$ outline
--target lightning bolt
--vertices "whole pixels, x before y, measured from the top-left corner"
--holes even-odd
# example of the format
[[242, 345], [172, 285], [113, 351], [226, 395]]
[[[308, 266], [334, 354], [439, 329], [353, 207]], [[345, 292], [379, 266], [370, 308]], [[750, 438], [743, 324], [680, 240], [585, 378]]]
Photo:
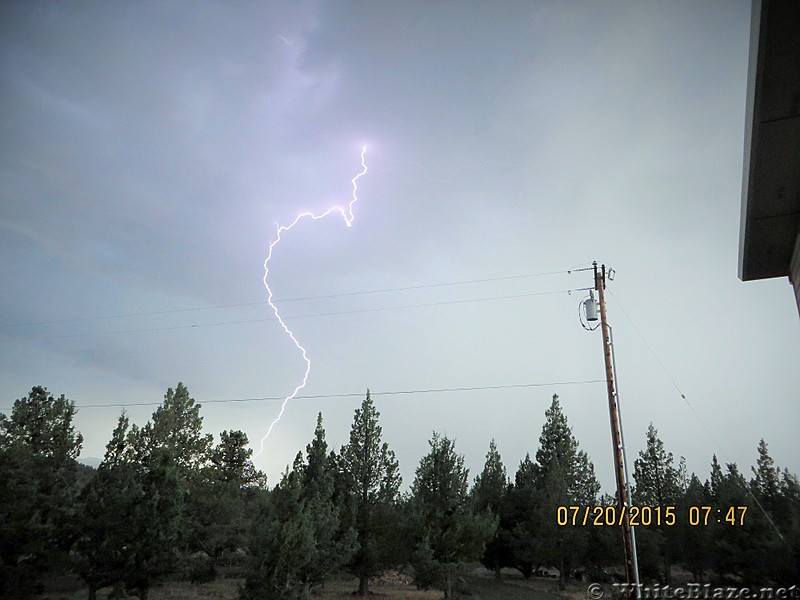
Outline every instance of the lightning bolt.
[[277, 225], [277, 233], [276, 237], [269, 246], [268, 253], [264, 263], [264, 273], [263, 282], [268, 294], [268, 302], [278, 322], [293, 343], [301, 353], [306, 366], [301, 383], [295, 387], [292, 393], [284, 398], [278, 415], [271, 423], [265, 435], [262, 437], [259, 452], [252, 457], [255, 458], [263, 452], [264, 446], [274, 427], [282, 417], [289, 402], [306, 386], [311, 368], [311, 363], [306, 349], [299, 341], [280, 315], [278, 308], [273, 301], [273, 292], [268, 282], [273, 251], [280, 242], [283, 234], [289, 231], [303, 219], [320, 220], [333, 213], [339, 213], [345, 221], [347, 227], [351, 227], [354, 219], [353, 206], [358, 200], [358, 180], [367, 173], [367, 166], [365, 162], [366, 144], [361, 149], [360, 157], [362, 170], [351, 179], [352, 188], [352, 197], [347, 205], [346, 209], [340, 206], [334, 206], [319, 214], [308, 212], [302, 212], [288, 225]]

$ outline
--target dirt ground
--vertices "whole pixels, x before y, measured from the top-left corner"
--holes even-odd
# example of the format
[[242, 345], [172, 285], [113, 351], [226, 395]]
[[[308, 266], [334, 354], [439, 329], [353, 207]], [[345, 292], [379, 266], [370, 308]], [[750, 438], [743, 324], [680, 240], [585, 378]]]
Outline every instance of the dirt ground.
[[[193, 584], [185, 582], [166, 582], [150, 589], [149, 600], [239, 600], [239, 588], [243, 580], [221, 578], [207, 584]], [[441, 592], [431, 591], [418, 591], [412, 584], [372, 582], [370, 588], [370, 596], [388, 600], [440, 600], [442, 596]], [[357, 597], [352, 593], [359, 587], [356, 579], [326, 583], [324, 589], [315, 590], [315, 596], [323, 600], [338, 600], [343, 599], [352, 600]], [[46, 600], [86, 600], [89, 592], [84, 588], [68, 590], [50, 591], [41, 596]], [[103, 588], [97, 594], [98, 600], [107, 600], [112, 588]], [[130, 600], [135, 600], [131, 595]]]
[[558, 590], [557, 580], [534, 578], [526, 581], [519, 572], [503, 568], [501, 580], [496, 580], [493, 573], [480, 566], [476, 566], [465, 572], [463, 576], [470, 600], [574, 600], [586, 598], [586, 589], [579, 584], [570, 584], [563, 593]]
[[[464, 571], [455, 587], [460, 596], [468, 600], [575, 600], [585, 597], [585, 589], [574, 584], [565, 592], [558, 592], [556, 581], [543, 579], [524, 580], [520, 574], [511, 570], [504, 570], [500, 581], [495, 580], [494, 574], [479, 566], [473, 566]], [[198, 585], [185, 582], [166, 582], [151, 589], [148, 600], [238, 600], [238, 590], [243, 580], [236, 578], [220, 578], [212, 582]], [[382, 600], [442, 600], [443, 592], [434, 590], [416, 590], [409, 577], [394, 573], [390, 573], [382, 578], [372, 581], [370, 585], [370, 597]], [[328, 582], [323, 589], [315, 590], [315, 596], [323, 600], [355, 600], [354, 592], [358, 586], [356, 579], [344, 579]], [[45, 600], [85, 600], [88, 596], [87, 590], [73, 581], [71, 585], [65, 583], [58, 589], [52, 589], [41, 596]], [[98, 592], [98, 600], [107, 600], [112, 588], [104, 588]]]

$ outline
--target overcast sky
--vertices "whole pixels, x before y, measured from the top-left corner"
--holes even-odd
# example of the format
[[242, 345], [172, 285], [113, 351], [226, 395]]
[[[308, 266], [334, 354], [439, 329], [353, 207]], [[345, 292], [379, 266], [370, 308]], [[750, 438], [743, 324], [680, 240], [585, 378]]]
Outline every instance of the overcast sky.
[[[101, 457], [122, 408], [91, 405], [156, 403], [181, 380], [201, 405], [207, 432], [244, 429], [255, 447], [280, 409], [280, 400], [214, 403], [221, 400], [287, 396], [301, 381], [306, 364], [267, 306], [263, 264], [278, 224], [289, 224], [301, 210], [321, 211], [350, 200], [363, 143], [368, 173], [360, 178], [352, 228], [338, 216], [300, 223], [274, 248], [269, 280], [279, 307], [313, 364], [303, 398], [290, 403], [256, 461], [275, 485], [282, 470], [310, 440], [320, 410], [333, 448], [347, 442], [354, 409], [371, 388], [387, 441], [396, 452], [407, 485], [434, 429], [454, 439], [474, 477], [493, 437], [512, 476], [527, 451], [534, 455], [551, 395], [558, 393], [574, 433], [595, 464], [605, 492], [613, 492], [612, 458], [605, 387], [604, 374], [601, 334], [582, 329], [577, 309], [593, 279], [589, 271], [566, 272], [598, 260], [617, 270], [608, 295], [630, 463], [643, 447], [648, 424], [653, 421], [668, 450], [686, 457], [690, 471], [707, 478], [712, 453], [749, 471], [763, 436], [777, 464], [799, 473], [800, 320], [787, 279], [741, 283], [737, 270], [750, 12], [749, 1], [659, 2], [4, 2], [0, 11], [2, 133], [0, 151], [0, 405], [5, 411], [36, 384], [76, 401], [85, 457]], [[388, 395], [379, 392], [547, 383], [537, 387]], [[153, 414], [153, 405], [126, 409], [140, 426]]]

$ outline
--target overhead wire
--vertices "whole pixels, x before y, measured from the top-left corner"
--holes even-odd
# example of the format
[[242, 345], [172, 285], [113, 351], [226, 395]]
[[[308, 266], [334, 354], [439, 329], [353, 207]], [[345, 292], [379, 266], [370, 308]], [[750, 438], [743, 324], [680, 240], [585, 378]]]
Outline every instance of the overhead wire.
[[[284, 303], [313, 300], [405, 291], [490, 282], [494, 282], [570, 273], [574, 270], [561, 270], [497, 277], [434, 283], [400, 287], [357, 291], [282, 299], [275, 299], [276, 302]], [[9, 324], [2, 325], [4, 328], [34, 326], [124, 318], [180, 313], [264, 305], [268, 305], [267, 300], [254, 302], [216, 305], [192, 308], [169, 309], [112, 315], [81, 317], [44, 321]]]
[[[573, 268], [565, 270], [417, 285], [290, 298], [279, 301], [284, 303], [386, 293], [520, 279], [561, 274], [571, 274], [592, 268]], [[579, 288], [553, 291], [469, 299], [463, 299], [386, 307], [379, 307], [297, 315], [289, 318], [294, 319], [376, 312], [417, 308], [568, 293], [589, 288]], [[190, 308], [171, 309], [114, 315], [96, 316], [3, 325], [4, 328], [47, 325], [160, 315], [252, 306], [267, 305], [266, 301], [230, 304]], [[22, 337], [8, 337], [0, 342], [26, 341], [161, 331], [274, 321], [275, 317], [265, 318], [122, 330]], [[715, 446], [726, 463], [728, 459], [721, 445], [689, 401], [685, 394], [648, 342], [611, 288], [607, 289], [632, 327]], [[605, 379], [561, 382], [442, 388], [372, 392], [372, 396], [386, 396], [505, 389], [567, 385], [605, 383]], [[255, 398], [223, 399], [206, 400], [200, 404], [235, 403], [284, 400], [283, 396], [267, 396]], [[95, 408], [157, 406], [160, 402], [142, 403], [114, 403], [87, 405], [76, 405], [76, 408]], [[741, 473], [744, 488], [756, 503], [781, 539], [785, 542], [783, 536], [751, 490]], [[296, 399], [314, 399], [360, 397], [362, 393], [300, 395]]]
[[[461, 304], [477, 302], [523, 298], [568, 293], [579, 290], [583, 288], [574, 288], [541, 292], [466, 299], [461, 299], [385, 307], [377, 307], [296, 315], [283, 317], [288, 320], [365, 313]], [[0, 339], [0, 343], [7, 343], [21, 341], [30, 341], [50, 339], [62, 339], [95, 336], [134, 333], [151, 332], [242, 324], [276, 321], [276, 317], [264, 317], [262, 318], [179, 325], [145, 328], [138, 328], [119, 330], [50, 335], [41, 335], [22, 337], [8, 337]]]
[[[731, 464], [721, 445], [701, 418], [675, 380], [663, 364], [623, 306], [611, 289], [607, 288], [618, 306], [648, 350], [677, 391], [694, 416], [718, 450], [721, 457], [726, 464]], [[738, 473], [741, 479], [742, 486], [754, 501], [777, 534], [784, 543], [788, 543], [769, 515], [750, 488], [750, 486], [742, 474]]]
[[[451, 392], [465, 392], [543, 387], [605, 383], [604, 379], [599, 380], [577, 380], [553, 382], [536, 382], [517, 384], [509, 384], [478, 386], [410, 389], [406, 390], [370, 391], [370, 397], [442, 393]], [[283, 401], [286, 396], [263, 396], [265, 397], [216, 399], [197, 401], [198, 405], [254, 402], [275, 401]], [[163, 402], [135, 402], [133, 403], [111, 403], [74, 405], [78, 409], [105, 408], [121, 408], [155, 406], [160, 406]], [[307, 399], [324, 399], [358, 397], [364, 397], [363, 391], [356, 393], [343, 393], [308, 395], [300, 395], [295, 397], [296, 400]], [[5, 411], [11, 408], [0, 408]]]

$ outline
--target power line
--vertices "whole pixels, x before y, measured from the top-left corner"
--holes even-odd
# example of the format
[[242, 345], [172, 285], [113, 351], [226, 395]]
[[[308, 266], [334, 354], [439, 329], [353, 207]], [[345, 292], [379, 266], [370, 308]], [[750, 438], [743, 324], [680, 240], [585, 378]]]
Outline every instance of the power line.
[[[605, 380], [573, 380], [575, 381], [544, 382], [480, 386], [412, 389], [410, 390], [370, 391], [372, 397], [439, 393], [452, 392], [462, 392], [543, 387], [605, 383]], [[283, 401], [286, 396], [266, 396], [262, 397], [226, 399], [215, 399], [196, 402], [200, 405], [273, 401]], [[114, 403], [83, 405], [76, 405], [75, 408], [83, 409], [96, 408], [121, 408], [151, 406], [160, 406], [163, 402], [141, 402], [139, 403]], [[295, 400], [306, 399], [327, 399], [357, 397], [364, 397], [364, 392], [357, 393], [345, 393], [295, 396]], [[3, 411], [10, 411], [10, 408], [2, 408]]]
[[[410, 286], [378, 289], [291, 298], [275, 301], [282, 303], [334, 298], [425, 289], [489, 282], [503, 281], [561, 274], [570, 274], [571, 270], [563, 270], [498, 277], [433, 283]], [[35, 326], [88, 321], [161, 315], [168, 314], [253, 306], [268, 305], [268, 301], [259, 301], [257, 302], [241, 303], [207, 306], [194, 308], [172, 309], [113, 315], [84, 317], [24, 323], [8, 324], [1, 326], [7, 328], [14, 327]]]
[[[580, 290], [578, 289], [566, 289], [551, 291], [468, 299], [461, 299], [418, 304], [368, 308], [299, 315], [284, 317], [288, 320], [295, 319], [354, 314], [439, 306], [498, 300], [503, 300], [568, 293]], [[8, 337], [0, 341], [0, 343], [54, 339], [62, 339], [95, 336], [134, 333], [165, 331], [196, 328], [277, 321], [276, 317], [263, 317], [265, 318], [181, 325], [96, 332], [86, 332], [70, 334], [34, 336], [16, 338]]]
[[[680, 388], [675, 380], [655, 353], [640, 331], [614, 294], [609, 289], [617, 304], [649, 351], [677, 391], [696, 419], [705, 431], [709, 438], [717, 448], [721, 456], [726, 464], [730, 464], [728, 459], [722, 447], [705, 423], [700, 417], [686, 396]], [[742, 486], [754, 501], [782, 541], [786, 544], [786, 540], [772, 519], [753, 492], [742, 474], [740, 473], [741, 482]]]

